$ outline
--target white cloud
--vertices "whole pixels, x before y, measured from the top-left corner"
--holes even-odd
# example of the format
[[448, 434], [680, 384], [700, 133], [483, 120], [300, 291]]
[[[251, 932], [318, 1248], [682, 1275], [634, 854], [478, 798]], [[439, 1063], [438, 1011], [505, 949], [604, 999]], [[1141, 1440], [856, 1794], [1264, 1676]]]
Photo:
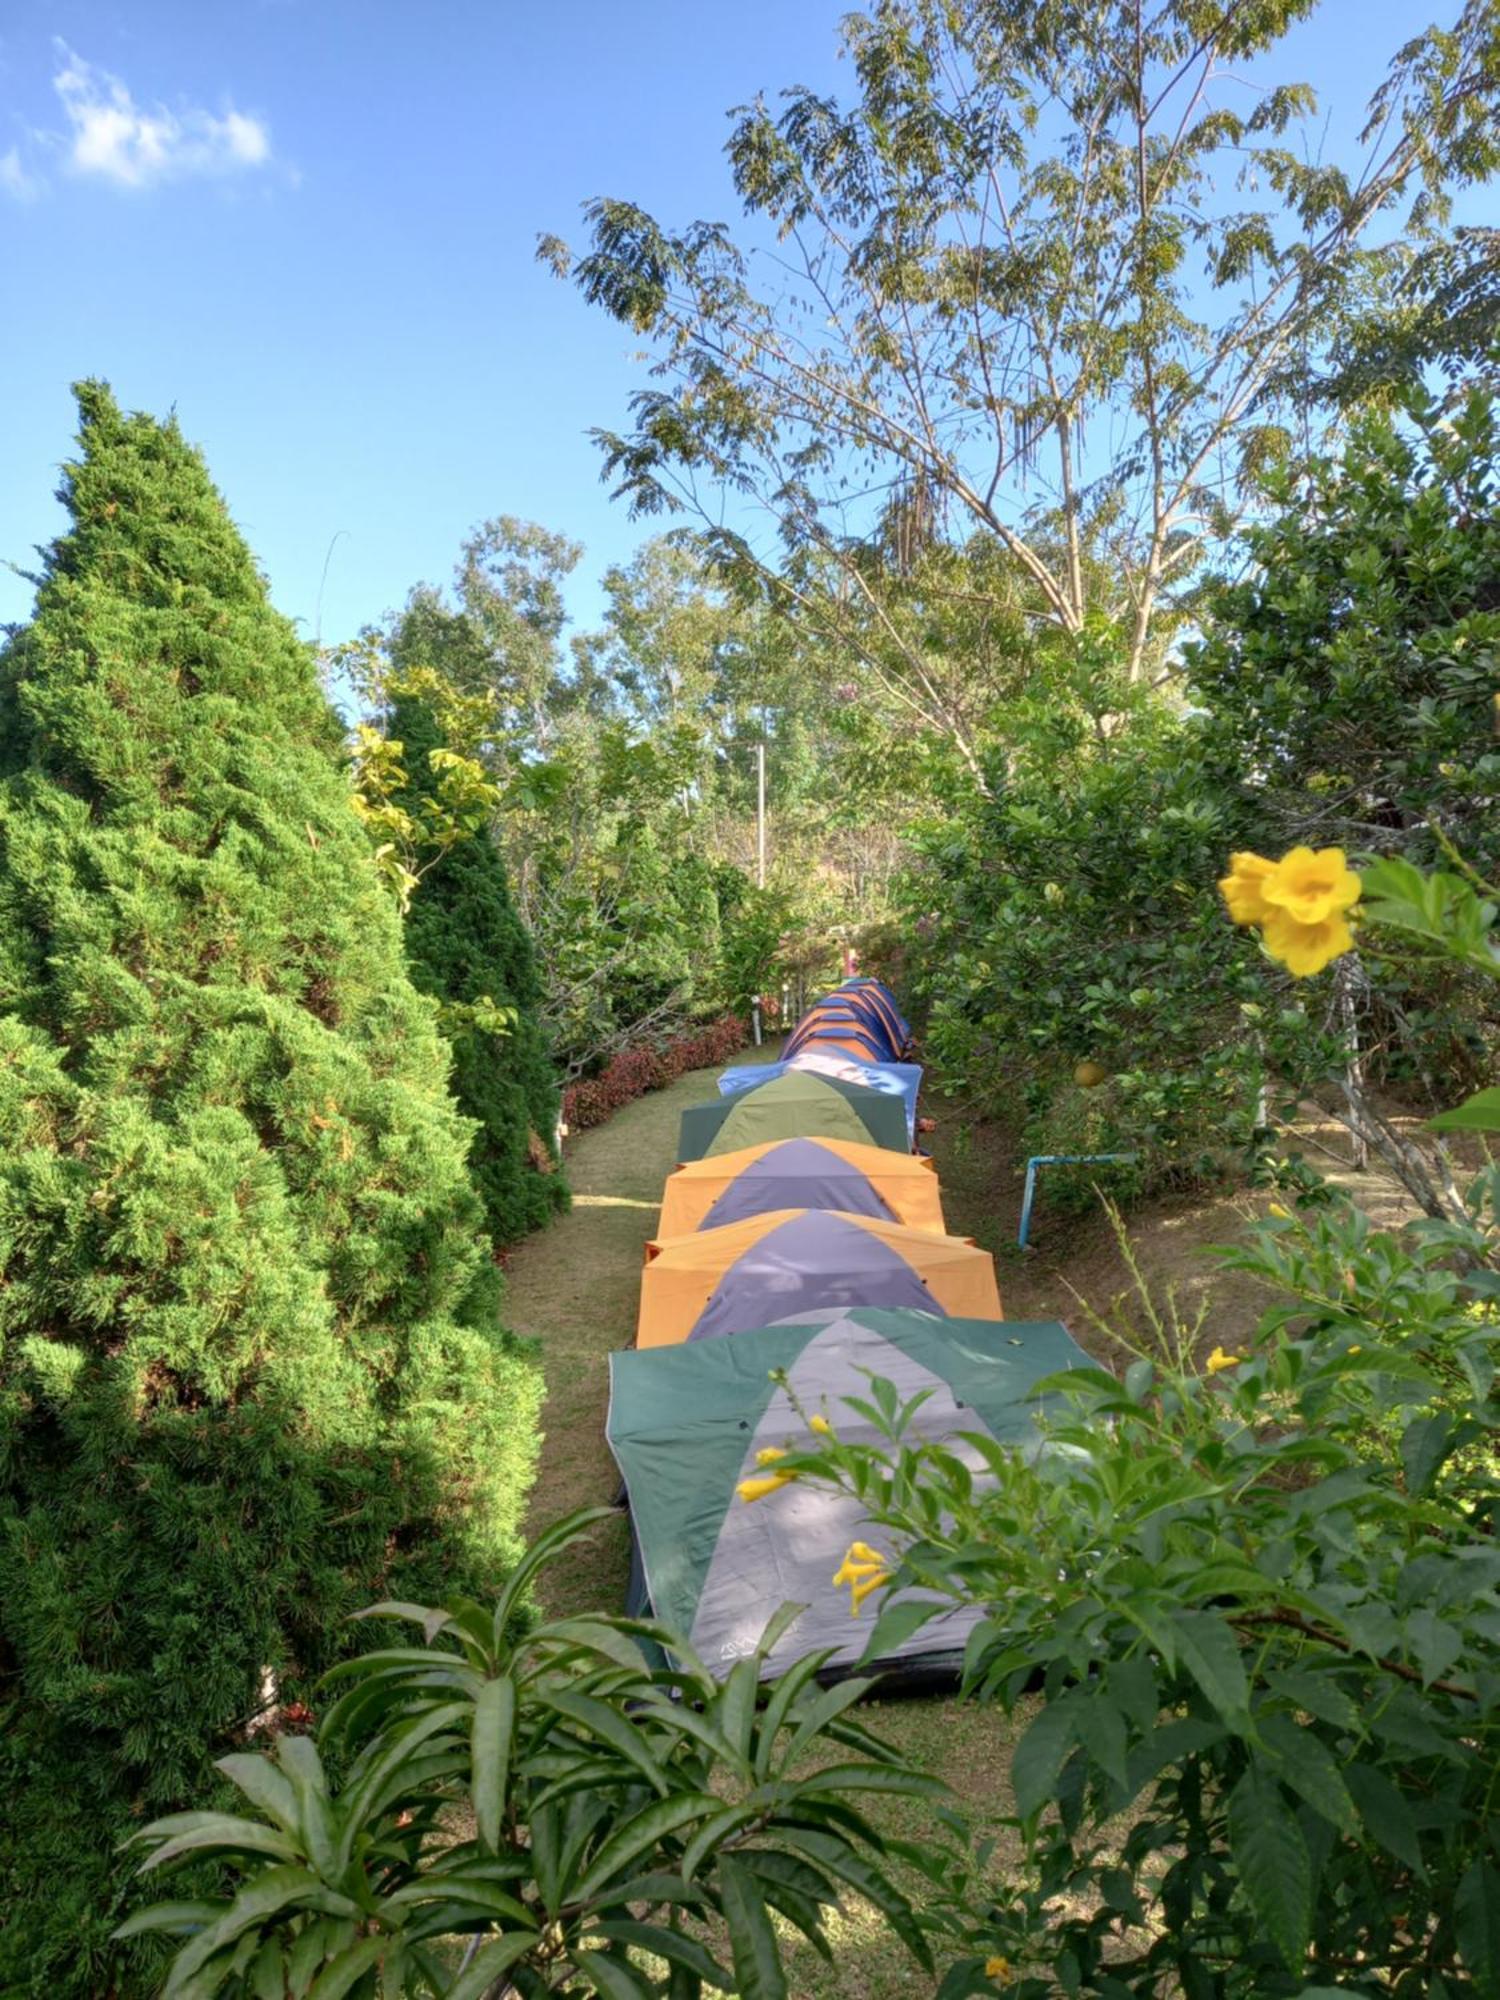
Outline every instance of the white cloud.
[[77, 175], [103, 179], [123, 188], [139, 189], [167, 180], [232, 174], [266, 166], [271, 156], [270, 135], [263, 121], [229, 107], [221, 116], [195, 106], [174, 111], [160, 104], [148, 108], [137, 104], [124, 81], [87, 62], [59, 42], [61, 66], [52, 81], [67, 119], [66, 164]]
[[44, 190], [45, 183], [26, 169], [17, 146], [13, 146], [0, 157], [0, 192], [12, 200], [24, 203], [36, 199]]

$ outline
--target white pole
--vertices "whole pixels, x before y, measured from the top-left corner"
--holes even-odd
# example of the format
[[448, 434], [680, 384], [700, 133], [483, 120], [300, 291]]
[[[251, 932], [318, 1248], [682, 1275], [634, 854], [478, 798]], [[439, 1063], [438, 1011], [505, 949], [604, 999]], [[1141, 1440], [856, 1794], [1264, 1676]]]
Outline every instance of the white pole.
[[[765, 884], [765, 746], [763, 737], [757, 745], [757, 886], [763, 890]], [[762, 1046], [762, 1011], [761, 1002], [758, 996], [754, 1003], [752, 1016], [754, 1043], [756, 1047]]]
[[765, 810], [765, 744], [763, 738], [757, 746], [757, 885], [762, 889], [765, 885], [766, 839]]

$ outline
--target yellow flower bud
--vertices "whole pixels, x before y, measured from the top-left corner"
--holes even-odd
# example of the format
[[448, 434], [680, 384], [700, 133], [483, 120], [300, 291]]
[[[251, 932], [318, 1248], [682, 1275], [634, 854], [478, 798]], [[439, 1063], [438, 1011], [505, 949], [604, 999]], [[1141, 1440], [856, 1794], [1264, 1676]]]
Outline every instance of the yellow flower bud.
[[761, 1499], [792, 1482], [794, 1475], [774, 1472], [759, 1478], [747, 1478], [737, 1485], [736, 1492], [742, 1501], [749, 1504]]
[[1243, 1359], [1242, 1355], [1228, 1352], [1221, 1346], [1216, 1346], [1212, 1351], [1205, 1365], [1205, 1374], [1212, 1375], [1237, 1367]]
[[809, 1420], [809, 1428], [818, 1435], [831, 1438], [834, 1434], [832, 1426], [827, 1418], [821, 1415], [814, 1415]]
[[756, 1463], [761, 1466], [770, 1466], [787, 1455], [784, 1449], [773, 1447], [765, 1447], [756, 1452]]

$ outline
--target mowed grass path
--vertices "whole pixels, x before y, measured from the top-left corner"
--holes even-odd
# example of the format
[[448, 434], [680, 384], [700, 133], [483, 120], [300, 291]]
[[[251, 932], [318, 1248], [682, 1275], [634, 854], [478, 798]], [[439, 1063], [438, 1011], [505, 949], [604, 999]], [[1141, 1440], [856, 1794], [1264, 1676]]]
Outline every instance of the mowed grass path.
[[[566, 1163], [574, 1196], [570, 1214], [514, 1251], [509, 1265], [507, 1320], [517, 1330], [537, 1337], [545, 1373], [544, 1441], [530, 1518], [535, 1532], [576, 1507], [614, 1500], [619, 1476], [605, 1443], [609, 1352], [630, 1343], [636, 1320], [644, 1243], [654, 1234], [664, 1178], [674, 1162], [681, 1110], [716, 1096], [716, 1071], [700, 1071], [626, 1106], [610, 1122], [566, 1142]], [[1012, 1726], [998, 1713], [944, 1697], [870, 1703], [869, 1723], [921, 1767], [945, 1779], [972, 1809], [987, 1818], [1008, 1810]], [[873, 1909], [855, 1908], [833, 1928], [837, 1962], [831, 1969], [809, 1951], [798, 1951], [788, 1970], [799, 2000], [889, 2000], [889, 1996], [931, 1994], [934, 1984], [894, 1943]], [[621, 1608], [629, 1566], [624, 1520], [603, 1530], [544, 1581], [545, 1607], [554, 1615]], [[882, 1815], [892, 1829], [920, 1839], [926, 1823], [922, 1811], [900, 1809]], [[975, 1222], [950, 1203], [950, 1228], [978, 1235]], [[759, 1054], [774, 1061], [775, 1046]]]

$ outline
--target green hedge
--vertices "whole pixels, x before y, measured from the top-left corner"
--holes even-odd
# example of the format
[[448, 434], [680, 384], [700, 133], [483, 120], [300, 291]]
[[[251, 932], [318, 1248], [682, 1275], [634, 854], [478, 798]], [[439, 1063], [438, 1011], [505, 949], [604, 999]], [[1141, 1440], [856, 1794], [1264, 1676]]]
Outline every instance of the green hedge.
[[[556, 1141], [560, 1089], [540, 1020], [542, 994], [533, 942], [511, 899], [503, 859], [488, 835], [481, 833], [454, 845], [427, 870], [414, 894], [406, 923], [406, 950], [413, 978], [421, 990], [462, 1009], [486, 998], [517, 1011], [511, 1032], [500, 1036], [458, 1019], [450, 1030], [454, 1051], [453, 1085], [461, 1110], [478, 1125], [470, 1151], [470, 1169], [497, 1247], [516, 1241], [567, 1207], [568, 1189], [559, 1168]], [[425, 703], [407, 696], [392, 705], [390, 733], [402, 743], [412, 794], [433, 788], [429, 752], [444, 747], [435, 718]]]

